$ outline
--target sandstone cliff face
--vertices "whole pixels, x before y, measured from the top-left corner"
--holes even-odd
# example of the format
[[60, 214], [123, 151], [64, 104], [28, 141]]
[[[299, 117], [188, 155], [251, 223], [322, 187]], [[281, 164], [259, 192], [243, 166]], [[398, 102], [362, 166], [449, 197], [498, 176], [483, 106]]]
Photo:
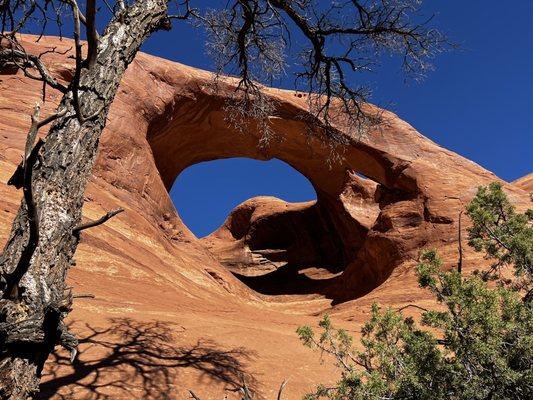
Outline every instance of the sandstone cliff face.
[[[80, 360], [72, 366], [60, 355], [45, 376], [43, 390], [48, 398], [186, 398], [186, 388], [193, 387], [205, 398], [221, 398], [222, 389], [238, 382], [240, 373], [256, 375], [252, 384], [269, 399], [283, 379], [290, 377], [286, 398], [297, 399], [315, 383], [331, 380], [335, 372], [318, 362], [318, 356], [299, 345], [294, 330], [301, 324], [315, 322], [317, 313], [327, 310], [355, 334], [373, 301], [396, 306], [415, 301], [427, 303], [427, 296], [416, 287], [413, 268], [420, 248], [438, 248], [450, 268], [456, 262], [458, 216], [480, 185], [499, 179], [490, 172], [430, 141], [392, 113], [384, 112], [384, 124], [357, 140], [349, 137], [343, 160], [328, 167], [329, 145], [316, 138], [309, 140], [299, 115], [306, 110], [305, 98], [290, 91], [265, 89], [278, 106], [278, 114], [271, 121], [278, 138], [265, 148], [259, 145], [260, 135], [254, 130], [242, 135], [224, 123], [223, 103], [232, 90], [231, 82], [224, 83], [218, 93], [212, 93], [212, 74], [141, 53], [130, 67], [112, 107], [84, 207], [85, 218], [95, 219], [110, 209], [121, 207], [127, 210], [105, 225], [85, 233], [69, 278], [75, 292], [95, 294], [95, 300], [78, 300], [71, 320], [82, 341]], [[230, 157], [247, 157], [262, 160], [277, 158], [290, 164], [310, 180], [317, 192], [317, 202], [290, 204], [271, 197], [252, 198], [235, 209], [217, 232], [198, 240], [181, 221], [167, 193], [179, 172], [198, 162]], [[0, 197], [0, 237], [5, 240], [22, 194], [5, 185], [21, 156], [31, 109], [40, 96], [40, 84], [25, 78], [20, 71], [5, 71], [0, 77]], [[72, 67], [65, 56], [49, 55], [50, 70], [59, 77], [68, 78]], [[72, 44], [49, 37], [37, 44], [28, 36], [28, 47], [40, 52], [51, 45], [66, 51]], [[519, 205], [528, 204], [528, 194], [517, 184], [505, 186], [510, 198]], [[60, 97], [48, 90], [43, 114], [53, 109]], [[470, 267], [481, 258], [467, 250], [464, 267]]]
[[512, 184], [529, 193], [533, 193], [533, 173], [531, 173], [527, 175], [512, 182]]

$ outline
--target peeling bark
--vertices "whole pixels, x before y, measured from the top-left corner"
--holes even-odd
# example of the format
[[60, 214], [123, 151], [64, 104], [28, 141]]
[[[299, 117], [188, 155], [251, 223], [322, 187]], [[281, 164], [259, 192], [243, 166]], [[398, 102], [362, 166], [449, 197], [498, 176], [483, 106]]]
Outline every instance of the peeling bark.
[[[167, 0], [139, 1], [120, 12], [109, 24], [99, 41], [91, 67], [83, 69], [79, 79], [78, 98], [82, 114], [91, 118], [77, 118], [73, 90], [67, 91], [58, 107], [58, 117], [43, 143], [30, 152], [37, 157], [28, 167], [30, 180], [27, 184], [33, 197], [33, 206], [23, 199], [9, 238], [0, 259], [0, 399], [29, 399], [37, 393], [41, 372], [48, 356], [56, 345], [60, 344], [74, 352], [78, 341], [67, 330], [63, 322], [71, 307], [72, 296], [65, 284], [66, 275], [71, 265], [79, 239], [76, 229], [80, 223], [84, 192], [94, 163], [100, 136], [105, 125], [107, 114], [125, 70], [135, 56], [144, 40], [153, 32], [167, 25]], [[30, 237], [31, 214], [36, 215], [37, 241]]]

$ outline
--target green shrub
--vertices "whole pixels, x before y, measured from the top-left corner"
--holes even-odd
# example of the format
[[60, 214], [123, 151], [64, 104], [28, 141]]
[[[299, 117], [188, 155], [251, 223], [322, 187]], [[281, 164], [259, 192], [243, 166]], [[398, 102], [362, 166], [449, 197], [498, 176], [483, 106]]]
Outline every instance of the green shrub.
[[[493, 184], [486, 188], [481, 188], [466, 210], [473, 224], [469, 231], [469, 243], [478, 251], [484, 251], [493, 263], [489, 270], [465, 277], [455, 270], [446, 272], [441, 269], [441, 261], [435, 251], [423, 251], [417, 270], [419, 284], [431, 293], [440, 306], [434, 310], [424, 309], [419, 323], [402, 315], [401, 310], [372, 306], [371, 318], [363, 325], [360, 351], [354, 347], [352, 337], [343, 330], [335, 329], [327, 315], [319, 324], [321, 331], [318, 335], [308, 326], [299, 328], [297, 332], [304, 344], [332, 355], [341, 372], [339, 381], [333, 386], [319, 385], [306, 399], [354, 400], [411, 399], [437, 400], [460, 399], [468, 400], [533, 399], [533, 308], [531, 300], [531, 267], [533, 240], [531, 210], [520, 215], [509, 202], [499, 184]], [[512, 282], [502, 279], [499, 271], [507, 266], [514, 268], [516, 279]], [[497, 281], [490, 285], [489, 279]]]

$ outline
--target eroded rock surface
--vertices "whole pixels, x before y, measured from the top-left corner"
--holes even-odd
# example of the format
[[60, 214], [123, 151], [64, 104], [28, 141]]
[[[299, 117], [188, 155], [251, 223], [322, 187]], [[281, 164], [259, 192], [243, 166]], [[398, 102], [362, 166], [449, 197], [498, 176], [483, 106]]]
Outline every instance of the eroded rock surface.
[[[85, 232], [69, 279], [76, 293], [94, 293], [96, 300], [78, 300], [71, 321], [82, 340], [80, 360], [72, 366], [60, 357], [61, 367], [51, 363], [42, 388], [48, 398], [91, 398], [108, 395], [112, 398], [186, 398], [189, 386], [207, 398], [220, 398], [224, 388], [234, 385], [242, 372], [257, 377], [252, 384], [269, 399], [283, 379], [290, 377], [286, 398], [295, 400], [316, 383], [331, 380], [335, 371], [319, 363], [318, 355], [300, 346], [294, 332], [298, 325], [315, 322], [316, 314], [328, 309], [335, 319], [355, 334], [372, 301], [395, 306], [411, 302], [428, 303], [427, 295], [417, 288], [413, 268], [421, 248], [438, 248], [449, 268], [457, 262], [458, 215], [480, 186], [499, 178], [470, 161], [435, 144], [391, 112], [384, 112], [384, 123], [357, 140], [349, 137], [342, 161], [328, 166], [330, 146], [317, 138], [309, 139], [300, 115], [306, 112], [306, 97], [290, 91], [265, 89], [279, 108], [271, 123], [278, 137], [267, 147], [259, 146], [260, 134], [253, 129], [243, 135], [225, 123], [223, 105], [234, 87], [227, 81], [216, 94], [212, 90], [212, 74], [141, 53], [129, 68], [110, 113], [93, 176], [86, 195], [85, 218], [95, 219], [110, 209], [121, 207], [127, 210], [104, 226]], [[167, 193], [179, 172], [198, 162], [230, 157], [246, 157], [262, 160], [277, 158], [285, 161], [307, 177], [317, 192], [317, 202], [292, 204], [270, 197], [253, 198], [238, 206], [218, 230], [206, 238], [197, 239], [180, 220]], [[24, 78], [20, 70], [0, 74], [0, 205], [0, 235], [5, 241], [22, 194], [5, 185], [21, 156], [32, 108], [40, 96], [40, 83]], [[53, 75], [67, 79], [73, 66], [66, 56], [46, 55]], [[53, 45], [62, 52], [72, 47], [70, 42], [47, 37], [37, 45], [29, 35], [25, 40], [38, 53]], [[525, 186], [505, 185], [510, 198], [519, 205], [529, 204]], [[59, 98], [58, 94], [48, 90], [42, 114], [52, 111]], [[466, 251], [465, 268], [472, 268], [481, 256]]]
[[533, 193], [533, 173], [531, 173], [527, 175], [512, 182], [513, 184], [514, 185], [525, 191], [529, 193]]

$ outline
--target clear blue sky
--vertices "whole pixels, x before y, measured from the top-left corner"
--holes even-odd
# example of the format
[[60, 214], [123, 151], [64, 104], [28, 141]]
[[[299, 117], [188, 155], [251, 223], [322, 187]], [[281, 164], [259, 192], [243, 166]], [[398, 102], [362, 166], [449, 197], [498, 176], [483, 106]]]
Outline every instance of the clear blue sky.
[[[440, 0], [427, 2], [428, 12], [436, 12], [435, 24], [461, 46], [462, 50], [442, 54], [435, 61], [435, 70], [421, 83], [411, 82], [405, 83], [397, 62], [393, 60], [376, 73], [367, 77], [374, 88], [373, 102], [386, 106], [434, 141], [478, 163], [506, 180], [513, 180], [533, 171], [533, 40], [531, 17], [533, 13], [533, 0], [502, 1], [488, 0]], [[221, 224], [231, 209], [246, 199], [258, 195], [273, 195], [289, 201], [310, 200], [316, 195], [304, 177], [282, 162], [274, 161], [268, 163], [250, 160], [236, 159], [199, 164], [188, 169], [177, 179], [171, 194], [179, 213], [190, 228], [199, 236], [209, 233]], [[204, 53], [204, 38], [201, 33], [184, 24], [176, 24], [175, 29], [167, 33], [157, 33], [144, 47], [144, 51], [200, 68], [211, 69], [211, 63]], [[280, 82], [280, 86], [290, 87], [293, 79], [289, 76]]]

